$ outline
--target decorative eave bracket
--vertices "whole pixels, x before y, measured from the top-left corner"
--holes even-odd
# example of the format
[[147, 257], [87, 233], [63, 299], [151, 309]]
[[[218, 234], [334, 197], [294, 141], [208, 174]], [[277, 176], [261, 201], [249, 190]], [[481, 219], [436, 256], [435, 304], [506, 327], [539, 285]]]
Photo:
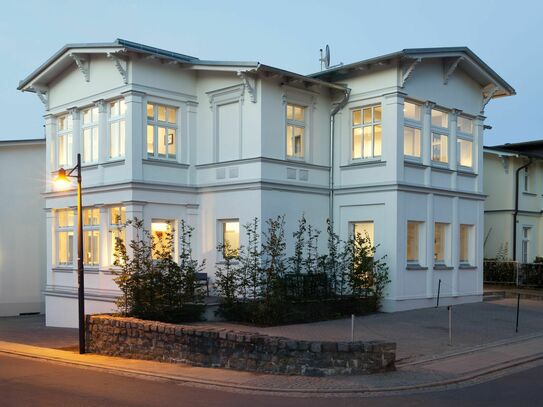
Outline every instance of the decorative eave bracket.
[[454, 60], [448, 64], [443, 63], [445, 64], [443, 68], [444, 73], [443, 82], [446, 86], [449, 80], [449, 79], [455, 71], [458, 66], [458, 64], [465, 58], [461, 57], [459, 57]]
[[245, 88], [249, 94], [250, 96], [251, 102], [256, 103], [256, 78], [249, 76], [246, 72], [238, 71], [237, 74], [242, 80]]
[[[107, 56], [109, 58], [113, 61], [118, 71], [122, 77], [123, 81], [126, 85], [128, 82], [128, 62], [124, 61], [115, 54], [113, 53], [108, 53]], [[122, 62], [120, 61], [124, 62], [124, 68]]]
[[36, 94], [40, 100], [43, 104], [46, 110], [50, 109], [49, 108], [49, 98], [48, 91], [45, 89], [34, 87], [33, 89]]
[[417, 58], [412, 61], [407, 68], [403, 71], [401, 79], [401, 87], [403, 88], [405, 85], [407, 81], [413, 72], [417, 64], [421, 63], [422, 58]]
[[76, 64], [78, 68], [83, 75], [85, 79], [86, 83], [90, 81], [90, 72], [89, 68], [90, 68], [89, 60], [86, 58], [82, 57], [78, 54], [71, 54], [71, 56]]
[[492, 98], [497, 91], [499, 90], [498, 86], [497, 86], [493, 84], [489, 84], [483, 88], [483, 97], [481, 113], [485, 111], [484, 110], [486, 106]]

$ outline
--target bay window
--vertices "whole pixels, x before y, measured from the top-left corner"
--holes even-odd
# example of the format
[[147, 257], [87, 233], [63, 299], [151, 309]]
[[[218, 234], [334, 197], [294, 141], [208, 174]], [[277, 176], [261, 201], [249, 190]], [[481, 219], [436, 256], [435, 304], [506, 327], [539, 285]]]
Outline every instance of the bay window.
[[99, 111], [97, 107], [94, 107], [83, 110], [82, 135], [82, 159], [83, 163], [94, 163], [98, 161], [99, 127]]
[[58, 167], [68, 167], [72, 166], [73, 140], [72, 132], [73, 128], [73, 122], [71, 114], [68, 114], [58, 117], [57, 122], [57, 147]]
[[306, 111], [305, 107], [298, 105], [288, 103], [286, 107], [286, 152], [287, 158], [294, 158], [303, 159], [304, 157], [305, 142], [306, 120], [305, 122]]
[[147, 103], [147, 133], [146, 137], [147, 143], [147, 156], [151, 158], [166, 159], [176, 159], [177, 131], [177, 108], [151, 103]]
[[56, 210], [56, 243], [57, 247], [56, 254], [56, 261], [57, 265], [72, 265], [73, 263], [74, 224], [74, 211], [67, 209]]
[[421, 156], [421, 130], [422, 126], [421, 117], [421, 106], [417, 104], [405, 101], [404, 104], [404, 155], [409, 157], [420, 158]]
[[431, 159], [436, 162], [443, 163], [448, 163], [448, 136], [444, 134], [432, 133], [431, 146]]
[[381, 104], [354, 110], [351, 113], [352, 154], [352, 159], [381, 157], [382, 143], [382, 128], [381, 123], [382, 115]]
[[109, 116], [108, 120], [109, 128], [109, 158], [120, 158], [125, 156], [125, 125], [126, 105], [124, 100], [117, 100], [109, 103]]
[[85, 265], [94, 266], [99, 266], [99, 251], [100, 239], [99, 240], [100, 217], [99, 208], [88, 208], [83, 210], [83, 261]]
[[457, 121], [457, 152], [458, 164], [459, 166], [473, 168], [473, 120], [462, 116], [458, 116]]

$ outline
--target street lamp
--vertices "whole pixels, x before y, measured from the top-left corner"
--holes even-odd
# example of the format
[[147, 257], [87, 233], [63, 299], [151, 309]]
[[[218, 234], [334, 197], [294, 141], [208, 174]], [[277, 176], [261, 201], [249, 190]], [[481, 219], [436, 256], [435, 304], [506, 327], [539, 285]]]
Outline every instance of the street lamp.
[[[78, 280], [78, 306], [79, 328], [79, 354], [85, 354], [85, 321], [84, 298], [84, 277], [83, 254], [83, 227], [82, 206], [81, 183], [81, 155], [77, 153], [77, 165], [68, 172], [64, 168], [60, 168], [55, 179], [55, 184], [64, 188], [72, 184], [69, 178], [77, 178], [77, 201], [78, 235], [78, 250], [77, 254], [78, 258], [77, 264]], [[71, 175], [75, 172], [76, 170], [76, 175]]]

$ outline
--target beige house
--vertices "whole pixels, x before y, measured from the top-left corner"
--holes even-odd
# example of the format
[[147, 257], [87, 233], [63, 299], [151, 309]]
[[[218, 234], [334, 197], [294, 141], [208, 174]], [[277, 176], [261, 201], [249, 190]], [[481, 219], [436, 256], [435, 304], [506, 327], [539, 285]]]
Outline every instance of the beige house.
[[484, 250], [485, 258], [494, 258], [501, 255], [507, 258], [526, 263], [533, 262], [537, 256], [543, 256], [543, 140], [502, 145], [484, 148], [484, 191], [488, 196], [485, 203], [485, 229]]
[[42, 194], [44, 190], [45, 170], [45, 139], [32, 140], [0, 141], [0, 228], [0, 317], [44, 312], [44, 297], [42, 293], [46, 273], [44, 200]]

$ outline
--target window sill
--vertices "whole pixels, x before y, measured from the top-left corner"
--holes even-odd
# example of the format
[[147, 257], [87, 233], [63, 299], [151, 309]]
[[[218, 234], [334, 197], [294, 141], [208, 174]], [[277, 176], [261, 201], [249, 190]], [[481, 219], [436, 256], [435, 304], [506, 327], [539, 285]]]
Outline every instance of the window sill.
[[407, 270], [420, 270], [424, 271], [428, 270], [428, 267], [417, 264], [407, 264], [406, 269]]
[[359, 167], [385, 166], [386, 166], [386, 161], [382, 161], [381, 158], [370, 158], [366, 159], [352, 160], [349, 164], [340, 166], [340, 168], [347, 169]]
[[468, 167], [462, 167], [458, 166], [460, 167], [457, 170], [457, 172], [461, 175], [474, 177], [477, 176], [477, 172], [476, 174], [473, 169]]
[[428, 166], [422, 163], [422, 158], [420, 157], [404, 155], [404, 162], [407, 164], [417, 166], [426, 167]]
[[453, 268], [455, 267], [444, 265], [446, 264], [435, 264], [433, 268], [435, 270], [441, 270], [446, 271], [455, 269]]
[[62, 273], [72, 273], [74, 270], [74, 268], [69, 266], [55, 266], [57, 267], [53, 267], [52, 270], [53, 272]]
[[522, 194], [528, 196], [534, 196], [534, 197], [538, 195], [536, 193], [526, 192], [528, 191], [523, 191]]
[[180, 163], [172, 159], [152, 158], [144, 158], [143, 161], [144, 164], [160, 166], [179, 168], [186, 169], [190, 167], [190, 166], [191, 165], [187, 164]]
[[84, 170], [90, 170], [97, 169], [99, 165], [98, 163], [83, 163], [81, 167], [83, 171]]
[[88, 266], [84, 265], [84, 273], [87, 274], [98, 274], [99, 272], [99, 270], [98, 266]]
[[459, 270], [475, 270], [479, 267], [473, 265], [467, 264], [460, 264], [459, 266]]
[[124, 165], [125, 161], [125, 159], [124, 158], [120, 158], [118, 159], [110, 159], [102, 164], [105, 167], [111, 166]]
[[306, 161], [305, 157], [298, 157], [290, 156], [286, 156], [285, 160], [291, 162], [306, 163]]
[[434, 161], [433, 160], [431, 165], [433, 170], [441, 171], [442, 172], [452, 173], [454, 171], [449, 168], [448, 163], [443, 163]]

